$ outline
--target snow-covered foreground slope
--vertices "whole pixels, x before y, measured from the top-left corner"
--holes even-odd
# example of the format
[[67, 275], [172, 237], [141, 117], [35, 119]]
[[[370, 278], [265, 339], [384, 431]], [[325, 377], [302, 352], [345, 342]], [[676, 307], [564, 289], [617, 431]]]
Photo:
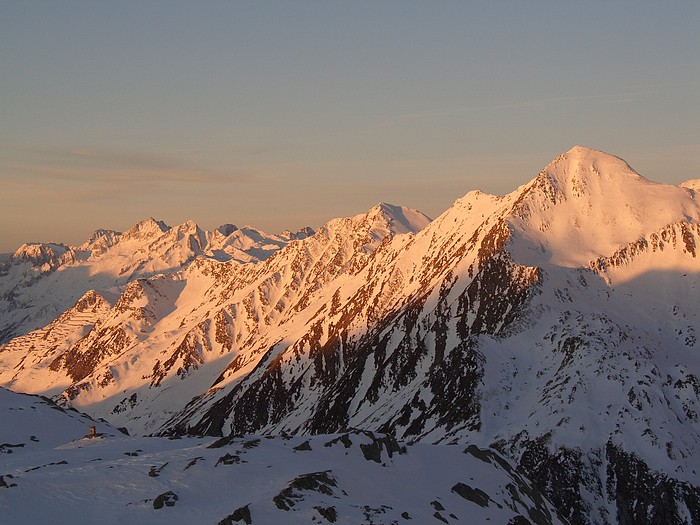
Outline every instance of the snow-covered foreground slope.
[[413, 443], [468, 444], [494, 448], [527, 473], [567, 519], [575, 523], [700, 523], [700, 391], [698, 345], [700, 290], [700, 211], [696, 180], [677, 186], [654, 184], [634, 172], [622, 159], [578, 146], [554, 160], [534, 179], [505, 197], [470, 192], [430, 224], [415, 211], [381, 204], [365, 214], [331, 221], [312, 236], [290, 243], [256, 265], [239, 265], [200, 256], [179, 272], [133, 281], [112, 307], [74, 308], [65, 319], [83, 319], [83, 324], [60, 323], [11, 342], [0, 350], [0, 381], [15, 388], [53, 394], [62, 404], [75, 406], [139, 434], [188, 435], [282, 434], [304, 435], [333, 434], [349, 427], [388, 433]]
[[0, 418], [13, 424], [0, 429], [0, 506], [3, 525], [38, 523], [168, 524], [215, 523], [231, 524], [324, 523], [487, 523], [562, 523], [551, 505], [528, 480], [492, 449], [420, 444], [409, 447], [385, 435], [359, 431], [310, 438], [282, 436], [178, 439], [127, 437], [98, 422], [97, 438], [82, 437], [90, 420], [73, 412], [61, 412], [45, 401], [0, 389]]

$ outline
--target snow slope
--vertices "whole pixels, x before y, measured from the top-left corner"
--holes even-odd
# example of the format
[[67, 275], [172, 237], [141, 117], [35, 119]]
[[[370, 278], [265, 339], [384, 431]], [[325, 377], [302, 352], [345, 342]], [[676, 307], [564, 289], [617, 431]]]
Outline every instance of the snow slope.
[[468, 447], [417, 445], [408, 447], [385, 435], [356, 431], [314, 438], [241, 436], [221, 439], [205, 438], [180, 439], [127, 437], [98, 421], [97, 438], [87, 439], [80, 434], [91, 420], [71, 411], [63, 412], [44, 400], [0, 390], [0, 418], [13, 424], [0, 430], [0, 482], [0, 512], [6, 525], [50, 522], [58, 525], [77, 523], [250, 523], [257, 524], [294, 523], [389, 523], [412, 522], [482, 523], [488, 520], [516, 524], [531, 520], [541, 523], [561, 523], [550, 503], [519, 473], [495, 451]]

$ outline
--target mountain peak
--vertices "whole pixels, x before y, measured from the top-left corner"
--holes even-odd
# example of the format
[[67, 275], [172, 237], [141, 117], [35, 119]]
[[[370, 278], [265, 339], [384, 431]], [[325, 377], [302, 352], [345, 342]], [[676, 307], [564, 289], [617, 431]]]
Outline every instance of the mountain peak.
[[700, 179], [690, 179], [692, 180], [687, 180], [679, 184], [680, 187], [695, 193], [700, 193]]
[[366, 215], [368, 219], [379, 220], [386, 223], [394, 233], [398, 234], [407, 233], [416, 233], [425, 227], [431, 220], [428, 216], [417, 210], [384, 202], [380, 202], [368, 211]]
[[104, 237], [112, 237], [121, 235], [121, 232], [108, 229], [100, 228], [95, 230], [91, 236], [85, 241], [84, 245], [90, 245], [94, 243], [100, 239]]
[[171, 228], [161, 220], [156, 220], [152, 217], [138, 223], [123, 234], [123, 239], [143, 238], [147, 238], [155, 236], [159, 236]]
[[118, 242], [122, 234], [120, 232], [101, 228], [94, 231], [94, 232], [82, 245], [78, 247], [79, 250], [92, 251], [94, 256], [101, 254]]
[[575, 146], [555, 159], [546, 166], [541, 174], [556, 182], [570, 185], [578, 180], [583, 182], [603, 176], [609, 179], [620, 179], [642, 181], [648, 182], [629, 166], [627, 162], [616, 156], [604, 152], [581, 146]]
[[305, 226], [294, 232], [288, 229], [280, 233], [279, 236], [281, 238], [288, 241], [295, 240], [301, 240], [306, 238], [312, 236], [315, 232], [310, 226]]
[[580, 159], [615, 158], [613, 159], [623, 160], [618, 157], [608, 153], [585, 146], [577, 145], [571, 148], [567, 151], [558, 156], [561, 157]]
[[26, 243], [16, 250], [12, 256], [12, 260], [16, 262], [30, 262], [35, 266], [43, 268], [43, 271], [53, 270], [68, 260], [74, 258], [71, 248], [62, 243]]
[[216, 229], [216, 233], [217, 232], [222, 235], [222, 236], [227, 237], [237, 230], [239, 230], [237, 226], [233, 224], [228, 223], [220, 226]]
[[655, 231], [669, 224], [684, 220], [697, 221], [700, 210], [687, 190], [676, 186], [654, 183], [641, 176], [621, 158], [585, 147], [576, 146], [550, 162], [532, 182], [519, 190], [509, 221], [518, 235], [512, 245], [518, 262], [536, 266], [548, 263], [569, 267], [585, 266], [594, 258], [612, 253], [621, 246], [636, 240], [646, 232]]
[[199, 227], [198, 225], [195, 221], [190, 219], [191, 220], [188, 220], [184, 223], [179, 226], [179, 228], [188, 231], [194, 231], [200, 228]]
[[575, 157], [606, 156], [604, 157], [613, 156], [608, 153], [585, 146], [579, 145], [575, 145], [567, 151], [561, 154], [568, 157]]

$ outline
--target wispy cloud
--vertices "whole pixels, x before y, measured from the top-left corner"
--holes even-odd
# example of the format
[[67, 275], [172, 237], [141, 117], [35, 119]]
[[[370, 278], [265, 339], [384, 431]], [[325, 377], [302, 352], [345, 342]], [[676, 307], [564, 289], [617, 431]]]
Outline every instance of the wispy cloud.
[[79, 180], [56, 179], [48, 180], [31, 176], [25, 177], [7, 177], [0, 175], [0, 181], [3, 189], [0, 201], [5, 205], [9, 203], [28, 203], [47, 202], [69, 204], [76, 204], [93, 201], [101, 201], [119, 198], [141, 188], [141, 186], [107, 181], [100, 181], [94, 184], [87, 184]]
[[68, 150], [52, 149], [14, 149], [11, 154], [3, 155], [7, 160], [0, 159], [0, 178], [6, 178], [20, 176], [24, 178], [79, 181], [108, 184], [173, 182], [196, 183], [244, 183], [254, 181], [254, 176], [242, 172], [219, 170], [201, 167], [188, 160], [175, 157], [162, 156], [130, 151], [88, 149], [72, 149]]

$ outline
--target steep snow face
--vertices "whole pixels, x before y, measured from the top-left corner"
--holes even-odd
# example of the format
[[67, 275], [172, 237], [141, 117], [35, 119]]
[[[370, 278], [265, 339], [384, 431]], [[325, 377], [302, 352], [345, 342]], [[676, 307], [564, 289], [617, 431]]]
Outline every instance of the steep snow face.
[[47, 375], [45, 371], [61, 354], [61, 349], [69, 348], [83, 339], [99, 319], [106, 315], [111, 306], [101, 295], [93, 291], [89, 291], [67, 310], [45, 328], [14, 339], [0, 349], [0, 383], [17, 391], [29, 392], [36, 391], [36, 385], [42, 385], [41, 391], [46, 395], [58, 394], [72, 384], [71, 378], [66, 376]]
[[386, 203], [380, 203], [368, 212], [368, 218], [381, 217], [381, 219], [375, 220], [378, 228], [381, 223], [386, 223], [385, 229], [374, 234], [380, 239], [384, 239], [389, 233], [395, 235], [409, 233], [416, 233], [426, 227], [431, 221], [431, 219], [419, 211], [400, 206], [397, 206]]
[[698, 222], [700, 218], [700, 207], [688, 192], [680, 187], [653, 183], [640, 176], [623, 160], [608, 154], [577, 146], [551, 162], [532, 183], [520, 189], [521, 197], [508, 221], [515, 232], [510, 251], [517, 261], [530, 265], [550, 264], [568, 267], [584, 266], [601, 256], [609, 256], [621, 246], [635, 241], [646, 234], [678, 221]]
[[[190, 426], [194, 432], [222, 433], [245, 431], [318, 433], [345, 427], [394, 428], [398, 433], [418, 439], [439, 428], [453, 431], [479, 428], [478, 404], [474, 397], [480, 374], [480, 356], [470, 334], [499, 333], [513, 321], [538, 278], [536, 269], [515, 265], [503, 248], [510, 235], [506, 223], [494, 210], [506, 211], [513, 201], [474, 192], [416, 234], [387, 237], [372, 250], [378, 208], [363, 216], [331, 221], [307, 243], [287, 247], [255, 270], [265, 272], [266, 279], [249, 291], [236, 282], [233, 298], [245, 291], [243, 303], [227, 310], [236, 325], [248, 318], [256, 322], [243, 334], [256, 334], [249, 338], [216, 384], [165, 427], [171, 430]], [[266, 298], [281, 296], [271, 292], [280, 283], [289, 283], [277, 303]], [[275, 306], [261, 309], [256, 304]]]

